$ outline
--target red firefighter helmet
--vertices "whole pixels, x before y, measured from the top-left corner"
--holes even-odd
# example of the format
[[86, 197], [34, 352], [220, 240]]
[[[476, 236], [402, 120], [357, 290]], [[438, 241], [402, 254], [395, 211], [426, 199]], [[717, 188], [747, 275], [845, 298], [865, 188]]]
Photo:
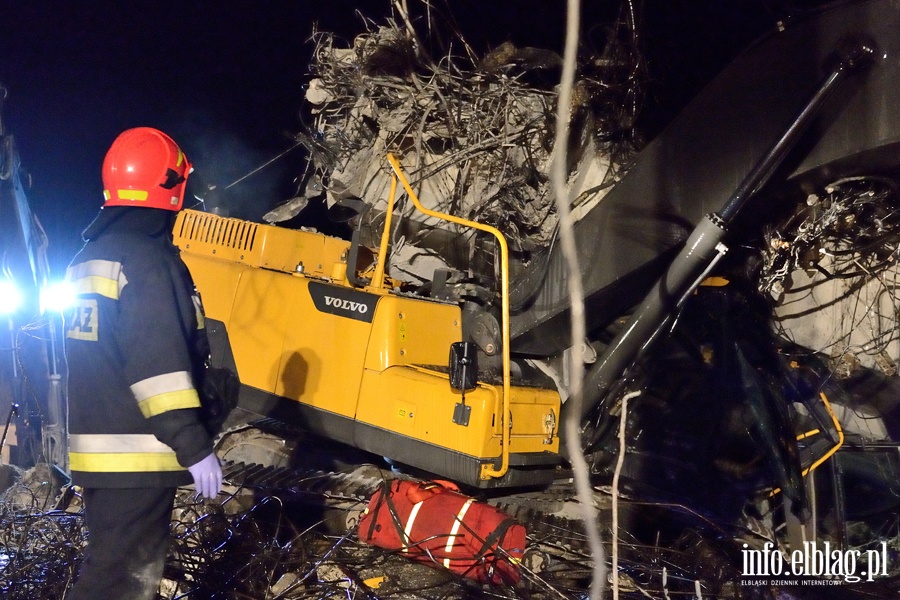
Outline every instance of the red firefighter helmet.
[[103, 206], [132, 206], [177, 211], [182, 209], [186, 180], [192, 169], [190, 162], [174, 141], [166, 134], [156, 129], [144, 127], [125, 130], [114, 141], [105, 157], [102, 168], [102, 177], [105, 202]]

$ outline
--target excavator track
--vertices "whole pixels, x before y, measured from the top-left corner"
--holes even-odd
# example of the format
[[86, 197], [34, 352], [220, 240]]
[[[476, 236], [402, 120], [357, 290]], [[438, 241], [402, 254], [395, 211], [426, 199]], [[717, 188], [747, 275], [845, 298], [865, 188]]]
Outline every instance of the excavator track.
[[[349, 472], [330, 472], [314, 469], [266, 466], [258, 464], [228, 463], [223, 468], [225, 483], [237, 489], [250, 489], [263, 494], [312, 504], [326, 508], [361, 514], [373, 493], [387, 481], [398, 478], [409, 478], [371, 465], [366, 465]], [[525, 526], [531, 537], [543, 544], [572, 551], [587, 551], [582, 520], [573, 501], [574, 489], [570, 481], [564, 480], [541, 491], [497, 496], [483, 499], [504, 511]], [[356, 517], [351, 515], [347, 520], [348, 524], [356, 523]]]
[[[629, 598], [661, 597], [693, 594], [698, 584], [714, 597], [743, 599], [733, 546], [712, 541], [731, 537], [712, 522], [683, 505], [636, 498], [624, 490], [619, 494], [617, 514], [612, 511], [613, 490], [606, 487], [593, 489], [593, 504], [607, 562], [614, 545], [618, 546], [619, 564], [618, 589]], [[331, 535], [355, 537], [355, 528], [372, 495], [386, 482], [398, 479], [423, 480], [410, 474], [341, 456], [339, 448], [326, 447], [283, 423], [265, 420], [229, 429], [232, 445], [219, 445], [226, 483], [236, 495], [250, 489], [255, 496], [276, 497], [285, 504], [299, 504], [321, 508], [322, 523]], [[576, 594], [590, 584], [595, 557], [589, 546], [581, 502], [577, 501], [573, 480], [569, 472], [561, 472], [561, 477], [545, 488], [524, 490], [462, 490], [498, 508], [524, 526], [527, 532], [527, 546], [521, 563], [524, 576], [539, 590], [553, 590], [550, 597], [558, 597], [562, 589]], [[685, 530], [673, 536], [666, 523], [680, 522]], [[272, 458], [269, 465], [257, 464], [248, 459], [255, 456]], [[619, 524], [618, 540], [614, 541], [610, 528], [615, 519]], [[313, 461], [316, 450], [330, 460], [321, 464]], [[351, 465], [335, 471], [333, 463]]]
[[288, 495], [295, 498], [333, 508], [350, 509], [366, 503], [371, 495], [382, 483], [384, 479], [374, 474], [378, 472], [377, 468], [363, 469], [347, 473], [335, 472], [326, 472], [314, 469], [300, 469], [289, 467], [276, 467], [257, 464], [228, 463], [223, 466], [224, 481], [229, 484], [238, 488], [247, 488], [273, 495]]

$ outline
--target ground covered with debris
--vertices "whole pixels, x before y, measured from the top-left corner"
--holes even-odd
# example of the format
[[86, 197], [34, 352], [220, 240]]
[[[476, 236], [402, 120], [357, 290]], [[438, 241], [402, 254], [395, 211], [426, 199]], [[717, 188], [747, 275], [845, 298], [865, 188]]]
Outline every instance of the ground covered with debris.
[[[329, 491], [340, 479], [339, 473], [329, 485], [325, 473], [309, 478], [298, 472], [298, 478], [276, 496], [267, 494], [265, 485], [228, 486], [216, 501], [197, 501], [191, 489], [180, 490], [173, 513], [171, 550], [158, 596], [162, 599], [277, 599], [354, 598], [413, 600], [483, 598], [584, 599], [590, 587], [593, 563], [571, 495], [565, 485], [550, 491], [494, 499], [494, 503], [528, 528], [527, 548], [516, 582], [484, 583], [448, 570], [437, 561], [415, 560], [403, 552], [388, 550], [361, 542], [357, 522], [366, 502]], [[666, 525], [679, 520], [703, 521], [684, 506], [648, 503], [621, 497], [617, 516], [620, 526], [616, 548], [619, 558], [618, 593], [621, 598], [663, 598], [791, 599], [833, 597], [794, 586], [779, 591], [778, 586], [748, 586], [740, 571], [740, 543], [710, 521], [707, 528], [684, 529], [676, 538], [666, 538]], [[8, 485], [0, 509], [0, 594], [9, 600], [64, 599], [77, 574], [86, 541], [77, 489], [60, 486], [51, 470], [42, 465], [24, 472], [4, 465]], [[855, 597], [889, 598], [897, 589], [885, 585], [839, 588]], [[612, 521], [609, 489], [595, 492], [602, 524]], [[637, 541], [638, 529], [659, 526], [657, 545]], [[607, 557], [613, 550], [609, 528], [603, 528]], [[389, 473], [367, 466], [366, 477]], [[443, 540], [448, 532], [435, 532]]]
[[[294, 599], [344, 597], [413, 599], [493, 597], [498, 598], [582, 598], [590, 584], [592, 561], [586, 550], [583, 528], [565, 493], [557, 492], [536, 503], [534, 498], [508, 498], [499, 505], [530, 526], [526, 556], [518, 568], [522, 577], [515, 583], [480, 583], [429, 561], [413, 561], [402, 552], [385, 550], [360, 541], [355, 521], [364, 503], [328, 510], [328, 493], [299, 495], [286, 489], [277, 497], [259, 490], [231, 487], [214, 502], [197, 501], [189, 488], [179, 492], [172, 520], [172, 545], [160, 591], [160, 598]], [[6, 466], [8, 488], [0, 506], [0, 589], [8, 599], [64, 598], [78, 571], [86, 539], [77, 490], [58, 487], [59, 482], [44, 465], [25, 472]], [[714, 597], [745, 598], [738, 587], [738, 573], [728, 565], [721, 549], [698, 535], [667, 548], [646, 546], [628, 541], [626, 535], [621, 542], [622, 560], [619, 581], [622, 597], [686, 597], [698, 587]], [[609, 495], [597, 494], [607, 523], [609, 518]]]

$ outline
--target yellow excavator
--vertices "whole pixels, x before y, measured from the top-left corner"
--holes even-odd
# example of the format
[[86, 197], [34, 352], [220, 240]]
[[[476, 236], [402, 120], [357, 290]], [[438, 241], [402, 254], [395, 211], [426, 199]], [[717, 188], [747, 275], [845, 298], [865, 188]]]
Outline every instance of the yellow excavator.
[[[474, 487], [529, 486], [549, 483], [560, 460], [558, 430], [560, 398], [556, 390], [517, 384], [510, 380], [508, 282], [505, 257], [502, 281], [504, 343], [491, 351], [502, 353], [502, 374], [496, 382], [478, 381], [478, 347], [464, 339], [464, 316], [458, 303], [400, 292], [385, 270], [391, 223], [387, 219], [373, 269], [368, 277], [356, 273], [358, 250], [354, 243], [319, 233], [288, 229], [185, 209], [174, 226], [174, 238], [203, 298], [215, 366], [235, 372], [240, 382], [239, 407], [251, 415], [272, 419]], [[494, 235], [504, 257], [507, 251], [503, 236], [495, 229], [422, 208], [394, 157], [390, 160], [396, 174], [386, 215], [392, 215], [398, 180], [421, 211]]]

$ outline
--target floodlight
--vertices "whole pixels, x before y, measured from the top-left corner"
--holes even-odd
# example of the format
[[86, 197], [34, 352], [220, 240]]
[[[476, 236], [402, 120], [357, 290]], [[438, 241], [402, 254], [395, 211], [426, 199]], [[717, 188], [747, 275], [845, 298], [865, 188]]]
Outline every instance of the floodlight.
[[41, 291], [40, 298], [41, 312], [53, 311], [54, 312], [61, 312], [72, 306], [76, 298], [76, 293], [74, 287], [68, 282], [57, 282], [46, 285]]
[[0, 314], [8, 315], [17, 311], [22, 302], [22, 297], [21, 293], [15, 284], [9, 280], [0, 280]]

